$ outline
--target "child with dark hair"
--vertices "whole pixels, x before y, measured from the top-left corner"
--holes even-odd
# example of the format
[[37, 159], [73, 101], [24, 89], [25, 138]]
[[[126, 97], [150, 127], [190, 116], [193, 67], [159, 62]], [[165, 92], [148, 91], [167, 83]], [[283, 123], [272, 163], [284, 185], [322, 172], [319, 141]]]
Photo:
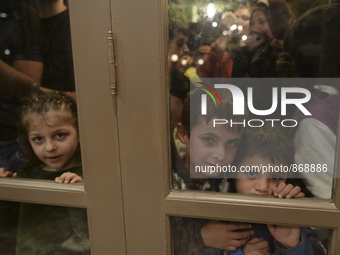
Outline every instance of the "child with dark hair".
[[[234, 163], [237, 167], [238, 171], [236, 178], [229, 181], [234, 184], [229, 191], [246, 194], [267, 195], [273, 195], [282, 198], [304, 197], [304, 193], [300, 192], [301, 188], [298, 186], [295, 187], [291, 184], [286, 185], [285, 182], [289, 176], [288, 173], [283, 171], [261, 172], [261, 166], [267, 167], [268, 170], [270, 165], [274, 168], [277, 166], [289, 166], [294, 163], [294, 146], [292, 140], [282, 126], [273, 125], [267, 122], [261, 127], [248, 127], [246, 128], [237, 154]], [[252, 182], [252, 189], [248, 189], [249, 186], [242, 189], [244, 183], [249, 183]], [[279, 169], [283, 168], [275, 168]]]
[[[220, 165], [227, 166], [233, 163], [243, 131], [243, 125], [223, 125], [213, 126], [214, 119], [233, 119], [234, 122], [239, 122], [248, 116], [233, 116], [233, 104], [231, 92], [227, 89], [216, 89], [221, 99], [221, 105], [216, 106], [210, 97], [207, 98], [207, 115], [201, 115], [201, 97], [206, 93], [199, 89], [194, 89], [185, 100], [183, 109], [182, 120], [177, 126], [178, 134], [183, 144], [186, 144], [186, 152], [182, 156], [177, 153], [175, 157], [173, 176], [173, 188], [180, 190], [222, 191], [225, 184], [222, 179], [208, 178], [213, 176], [206, 173], [200, 173], [190, 176], [190, 172], [193, 173], [196, 166], [203, 166]], [[245, 224], [214, 222], [187, 218], [173, 217], [174, 247], [174, 251], [176, 255], [193, 254], [199, 254], [203, 246], [220, 247], [226, 247], [231, 250], [235, 249], [247, 243], [252, 231], [237, 232], [237, 230], [243, 230], [249, 228], [251, 224]], [[219, 238], [223, 232], [225, 239]]]
[[[22, 149], [29, 160], [29, 167], [39, 165], [44, 169], [50, 168], [56, 170], [60, 170], [75, 166], [81, 166], [80, 158], [77, 115], [77, 111], [76, 102], [70, 97], [58, 92], [32, 95], [33, 97], [23, 102], [23, 107], [20, 124], [18, 129], [19, 133], [19, 139]], [[41, 145], [47, 146], [43, 148], [48, 152], [51, 144], [51, 151], [55, 151], [52, 158], [47, 152], [43, 155], [40, 154]], [[44, 133], [46, 127], [47, 131], [52, 128], [56, 129], [57, 133]], [[57, 147], [63, 144], [66, 139], [68, 148]], [[68, 149], [62, 153], [61, 149]], [[65, 128], [64, 132], [59, 127]], [[20, 172], [24, 175], [24, 170]], [[56, 156], [60, 154], [60, 158]], [[67, 140], [72, 138], [72, 141]], [[59, 148], [60, 152], [57, 151]], [[83, 181], [79, 179], [78, 181]]]
[[[235, 161], [238, 171], [235, 179], [229, 180], [232, 184], [229, 191], [243, 194], [263, 196], [273, 196], [281, 198], [299, 198], [305, 196], [300, 187], [287, 184], [288, 173], [281, 171], [261, 171], [265, 167], [275, 169], [282, 169], [281, 166], [288, 166], [294, 162], [294, 146], [292, 141], [283, 128], [266, 123], [265, 125], [259, 128], [247, 127], [244, 132]], [[250, 229], [255, 232], [250, 238], [249, 242], [235, 251], [227, 252], [212, 248], [207, 248], [201, 252], [202, 255], [221, 254], [243, 255], [252, 254], [259, 254], [268, 255], [272, 254], [283, 255], [288, 255], [292, 254], [297, 255], [325, 255], [326, 251], [312, 229], [303, 227], [289, 226], [282, 226], [270, 224], [256, 224]]]
[[231, 92], [227, 89], [216, 89], [221, 99], [221, 105], [215, 106], [214, 102], [211, 98], [207, 98], [207, 115], [201, 115], [201, 97], [206, 93], [199, 89], [194, 89], [184, 102], [182, 117], [182, 121], [177, 124], [178, 134], [182, 142], [187, 148], [186, 153], [180, 161], [184, 164], [180, 167], [175, 168], [174, 182], [174, 186], [180, 189], [204, 189], [204, 183], [209, 186], [209, 190], [219, 191], [219, 186], [213, 185], [214, 179], [207, 179], [206, 173], [197, 174], [196, 179], [190, 179], [190, 172], [194, 173], [195, 166], [214, 165], [230, 165], [233, 161], [242, 135], [243, 125], [218, 125], [214, 126], [214, 119], [227, 119], [236, 122], [240, 122], [248, 116], [233, 116], [233, 104]]
[[[52, 180], [59, 183], [70, 183], [83, 182], [79, 148], [79, 141], [76, 104], [73, 99], [61, 93], [52, 93], [35, 95], [24, 103], [20, 125], [20, 140], [26, 154], [30, 160], [27, 166], [17, 173], [5, 172], [2, 177], [7, 176], [35, 179]], [[86, 210], [78, 208], [68, 208], [55, 206], [21, 203], [17, 236], [16, 255], [55, 254], [68, 254], [73, 255], [90, 254]]]

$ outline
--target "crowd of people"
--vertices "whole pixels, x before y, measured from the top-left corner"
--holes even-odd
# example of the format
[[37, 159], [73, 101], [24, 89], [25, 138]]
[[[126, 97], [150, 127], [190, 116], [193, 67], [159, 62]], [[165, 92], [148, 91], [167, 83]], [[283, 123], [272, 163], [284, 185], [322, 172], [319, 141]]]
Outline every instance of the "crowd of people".
[[[190, 87], [186, 87], [188, 94], [182, 105], [181, 119], [176, 126], [172, 125], [172, 185], [175, 190], [193, 190], [236, 193], [292, 199], [304, 197], [331, 199], [335, 170], [335, 152], [339, 102], [339, 84], [336, 78], [340, 76], [339, 20], [340, 4], [331, 3], [314, 7], [297, 18], [285, 0], [259, 0], [252, 5], [242, 6], [219, 15], [219, 34], [207, 33], [201, 23], [183, 25], [181, 35], [188, 45], [183, 45], [184, 52], [177, 59], [170, 56], [171, 66], [184, 73], [191, 80]], [[327, 231], [308, 227], [282, 226], [267, 224], [255, 224], [173, 217], [174, 251], [176, 255], [189, 254], [281, 254], [327, 254]], [[279, 112], [268, 116], [258, 116], [256, 111], [245, 112], [242, 116], [233, 114], [235, 95], [226, 89], [214, 88], [214, 84], [226, 84], [236, 82], [243, 94], [249, 93], [249, 86], [255, 91], [252, 99], [253, 107], [264, 111], [275, 106], [273, 92], [275, 88], [303, 88], [309, 96], [302, 105], [292, 105], [283, 111], [278, 105]], [[265, 165], [278, 166], [302, 166], [298, 174], [276, 173], [240, 172], [240, 167]], [[216, 166], [234, 166], [237, 170], [235, 174], [203, 171], [197, 174], [197, 169], [208, 169]], [[256, 118], [262, 125], [234, 126], [227, 122], [217, 126], [215, 120], [233, 120], [236, 124], [252, 118]], [[326, 171], [319, 171], [312, 176], [309, 168], [318, 165], [326, 166]], [[297, 124], [291, 126], [277, 125], [283, 118], [290, 120]], [[291, 93], [292, 99], [300, 100], [303, 95]], [[201, 108], [203, 97], [207, 111], [203, 114]], [[263, 122], [266, 117], [279, 122]], [[178, 61], [181, 59], [192, 59], [189, 61]]]

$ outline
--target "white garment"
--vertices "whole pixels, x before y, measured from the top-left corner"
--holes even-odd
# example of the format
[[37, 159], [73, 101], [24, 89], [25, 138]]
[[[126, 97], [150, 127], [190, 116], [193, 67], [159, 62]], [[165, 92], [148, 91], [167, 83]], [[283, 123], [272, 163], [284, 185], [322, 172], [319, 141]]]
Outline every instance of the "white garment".
[[295, 164], [327, 164], [327, 173], [322, 172], [320, 173], [302, 173], [308, 190], [314, 195], [319, 198], [326, 199], [330, 199], [332, 194], [334, 167], [335, 157], [336, 137], [330, 129], [326, 125], [314, 118], [306, 118], [300, 122], [294, 138], [295, 152]]

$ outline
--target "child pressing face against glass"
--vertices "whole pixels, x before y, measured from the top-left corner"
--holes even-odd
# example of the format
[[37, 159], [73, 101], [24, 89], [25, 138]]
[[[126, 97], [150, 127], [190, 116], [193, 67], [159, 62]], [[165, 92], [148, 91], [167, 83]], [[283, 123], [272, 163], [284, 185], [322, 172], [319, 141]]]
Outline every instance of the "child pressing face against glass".
[[[242, 134], [240, 131], [231, 129], [228, 125], [217, 125], [213, 128], [213, 119], [207, 123], [202, 117], [191, 130], [190, 137], [180, 122], [177, 125], [178, 132], [181, 140], [186, 146], [186, 155], [184, 159], [187, 168], [194, 172], [196, 167], [200, 167], [203, 169], [206, 167], [219, 165], [222, 166], [228, 166], [233, 162]], [[202, 173], [200, 177], [204, 178], [207, 174], [211, 177], [221, 174], [217, 172], [212, 174], [208, 173]]]
[[69, 114], [61, 110], [55, 111], [52, 110], [44, 114], [43, 116], [33, 115], [28, 127], [28, 133], [29, 141], [35, 154], [39, 158], [42, 163], [42, 169], [48, 171], [62, 170], [74, 167], [74, 166], [78, 165], [75, 155], [78, 145], [79, 140], [78, 136], [78, 132], [75, 126], [70, 122], [65, 120], [62, 115]]
[[300, 187], [285, 183], [287, 179], [287, 173], [281, 172], [276, 172], [272, 173], [268, 172], [263, 173], [261, 172], [249, 171], [245, 172], [245, 170], [254, 169], [260, 169], [261, 166], [272, 166], [273, 168], [288, 165], [282, 160], [278, 160], [274, 162], [268, 158], [264, 158], [259, 155], [255, 155], [246, 157], [236, 165], [239, 172], [237, 178], [235, 181], [235, 188], [237, 193], [246, 194], [251, 194], [263, 196], [266, 195], [273, 195], [280, 198], [297, 198], [306, 196], [301, 191]]
[[[263, 166], [272, 166], [273, 168], [287, 165], [287, 163], [282, 160], [273, 161], [268, 158], [264, 158], [259, 155], [246, 156], [242, 161], [237, 164], [237, 167], [239, 171], [237, 178], [234, 183], [235, 187], [237, 193], [257, 195], [261, 196], [270, 195], [281, 198], [299, 198], [305, 196], [300, 187], [285, 183], [287, 179], [287, 173], [281, 172], [275, 173], [239, 172], [243, 170]], [[297, 246], [300, 242], [300, 227], [290, 226], [282, 226], [270, 224], [267, 224], [267, 228], [276, 241], [282, 244], [284, 247], [289, 249]], [[254, 253], [251, 253], [257, 251], [258, 247], [252, 243], [255, 239], [251, 239], [242, 249], [245, 255]], [[254, 242], [259, 244], [262, 240]]]
[[[83, 178], [74, 172], [81, 174], [78, 127], [77, 122], [77, 113], [76, 102], [70, 97], [62, 93], [55, 92], [49, 93], [40, 93], [29, 98], [24, 104], [19, 128], [20, 142], [25, 154], [29, 161], [28, 166], [22, 170], [23, 178], [28, 178], [49, 179], [53, 176], [57, 176], [54, 181], [61, 183], [68, 183], [83, 182]], [[0, 168], [0, 177], [18, 177], [18, 173], [13, 173], [3, 168]], [[47, 172], [56, 172], [53, 174], [47, 174]]]
[[[287, 166], [289, 163], [280, 156], [280, 152], [288, 156], [291, 148], [293, 152], [292, 143], [284, 133], [278, 129], [264, 127], [264, 129], [255, 131], [248, 129], [244, 138], [244, 143], [242, 143], [242, 148], [245, 156], [241, 156], [241, 160], [237, 160], [237, 166], [238, 172], [237, 177], [234, 181], [235, 188], [237, 193], [252, 195], [267, 196], [273, 196], [281, 198], [299, 198], [305, 196], [300, 187], [285, 183], [287, 179], [287, 173], [283, 172], [266, 172], [248, 171], [252, 169], [261, 169], [265, 166], [270, 166], [274, 169], [278, 169], [282, 166]], [[267, 224], [268, 229], [274, 239], [288, 249], [295, 247], [300, 243], [300, 227], [290, 226], [283, 226]], [[250, 241], [242, 249], [245, 255], [253, 253], [257, 248]], [[249, 152], [250, 151], [274, 151], [275, 156], [275, 160], [263, 155]], [[279, 147], [283, 147], [282, 151], [276, 151], [274, 146]]]
[[181, 122], [177, 124], [177, 129], [180, 140], [186, 147], [186, 153], [183, 158], [186, 169], [190, 172], [190, 177], [197, 180], [202, 179], [212, 178], [223, 173], [220, 171], [210, 171], [209, 169], [220, 167], [229, 167], [234, 160], [242, 135], [244, 129], [242, 125], [233, 125], [229, 122], [222, 124], [214, 124], [215, 119], [231, 119], [235, 122], [240, 122], [242, 119], [247, 118], [247, 114], [243, 116], [233, 116], [233, 100], [231, 92], [225, 89], [216, 89], [221, 101], [221, 106], [216, 106], [214, 101], [210, 98], [207, 98], [206, 105], [207, 113], [202, 115], [201, 111], [202, 101], [202, 97], [206, 93], [199, 89], [193, 89], [184, 101], [183, 107], [182, 118]]
[[[26, 115], [28, 140], [36, 157], [41, 161], [41, 168], [46, 171], [53, 171], [64, 170], [72, 168], [80, 164], [79, 163], [76, 154], [78, 147], [79, 140], [78, 131], [73, 119], [71, 111], [66, 107], [62, 107], [59, 109], [51, 109], [45, 112], [39, 112], [41, 113], [34, 112]], [[56, 182], [63, 183], [68, 183], [83, 182], [83, 178], [72, 172], [66, 172], [55, 179]]]

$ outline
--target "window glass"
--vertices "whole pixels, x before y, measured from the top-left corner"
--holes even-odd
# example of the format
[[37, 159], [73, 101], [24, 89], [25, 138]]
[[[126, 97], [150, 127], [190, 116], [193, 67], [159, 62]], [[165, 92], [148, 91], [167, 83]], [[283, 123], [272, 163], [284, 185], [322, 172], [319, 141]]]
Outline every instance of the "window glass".
[[232, 254], [323, 254], [328, 254], [329, 241], [331, 232], [330, 230], [310, 227], [252, 223], [210, 220], [206, 219], [198, 219], [179, 217], [172, 217], [173, 255], [190, 254], [200, 254], [204, 255], [221, 254], [225, 255]]
[[1, 214], [0, 221], [1, 226], [0, 234], [1, 246], [0, 248], [1, 254], [7, 255], [14, 254], [81, 254], [90, 254], [90, 245], [89, 240], [86, 209], [34, 204], [0, 201]]
[[[67, 3], [62, 0], [54, 1], [48, 1], [2, 0], [0, 8], [0, 31], [2, 35], [0, 41], [0, 111], [2, 117], [0, 121], [0, 173], [7, 171], [12, 174], [16, 174], [25, 167], [39, 166], [44, 170], [59, 170], [73, 167], [67, 163], [71, 161], [77, 165], [81, 163], [79, 158], [75, 161], [76, 154], [79, 154], [79, 144], [75, 96], [75, 88], [69, 14]], [[40, 118], [51, 123], [47, 124], [54, 128], [45, 131], [43, 125], [33, 125], [35, 114], [23, 114], [29, 119], [21, 121], [23, 117], [21, 113], [25, 108], [36, 113], [42, 111]], [[72, 148], [60, 145], [69, 138], [73, 139]], [[66, 119], [62, 120], [67, 114], [72, 121], [72, 125], [68, 125]], [[49, 142], [50, 148], [43, 148], [48, 152], [43, 152], [41, 148]], [[32, 100], [40, 102], [40, 106], [32, 104]], [[33, 153], [26, 153], [27, 146]], [[65, 153], [69, 155], [63, 159], [61, 155]], [[42, 178], [33, 174], [30, 178]], [[67, 110], [60, 111], [67, 105]], [[20, 122], [21, 129], [17, 127]], [[59, 116], [54, 114], [59, 111]]]
[[[18, 177], [22, 178], [48, 180], [60, 183], [83, 183], [80, 152], [75, 87], [68, 4], [62, 0], [52, 1], [36, 0], [2, 0], [0, 6], [0, 116], [0, 177]], [[0, 254], [89, 254], [89, 243], [86, 210], [82, 209], [1, 201]]]
[[[318, 6], [307, 6], [303, 3], [280, 0], [258, 1], [199, 1], [169, 1], [169, 31], [168, 64], [170, 75], [170, 101], [172, 161], [172, 184], [174, 190], [194, 190], [231, 192], [239, 192], [232, 183], [237, 179], [268, 180], [277, 180], [277, 186], [270, 189], [266, 195], [276, 196], [275, 188], [286, 186], [301, 190], [305, 196], [326, 199], [331, 198], [335, 173], [335, 152], [338, 126], [339, 78], [339, 19], [340, 7], [336, 4], [320, 2]], [[273, 176], [279, 172], [283, 176]]]

